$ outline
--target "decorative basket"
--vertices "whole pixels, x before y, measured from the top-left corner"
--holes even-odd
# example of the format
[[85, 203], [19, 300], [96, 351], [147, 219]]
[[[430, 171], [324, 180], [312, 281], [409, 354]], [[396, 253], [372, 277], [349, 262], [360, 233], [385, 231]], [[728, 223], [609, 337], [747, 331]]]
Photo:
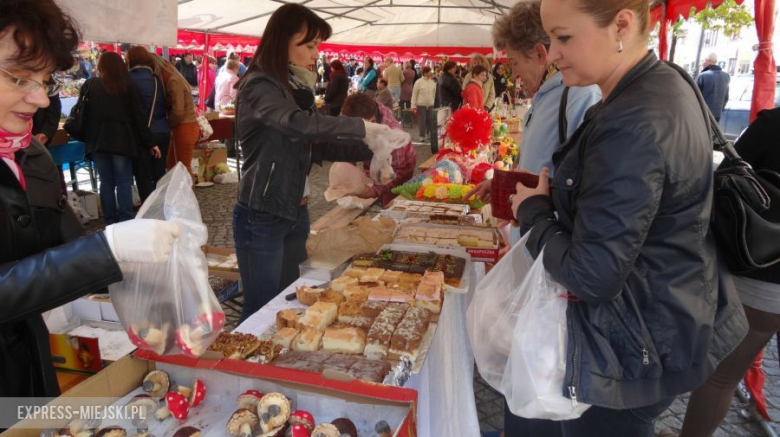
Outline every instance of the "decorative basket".
[[533, 174], [520, 172], [495, 170], [491, 185], [491, 207], [493, 217], [506, 220], [511, 220], [515, 218], [512, 209], [512, 203], [510, 196], [516, 193], [516, 184], [520, 182], [529, 187], [536, 187], [538, 184], [538, 176]]
[[520, 131], [520, 126], [521, 120], [518, 118], [510, 118], [505, 121], [507, 125], [509, 133], [519, 133]]

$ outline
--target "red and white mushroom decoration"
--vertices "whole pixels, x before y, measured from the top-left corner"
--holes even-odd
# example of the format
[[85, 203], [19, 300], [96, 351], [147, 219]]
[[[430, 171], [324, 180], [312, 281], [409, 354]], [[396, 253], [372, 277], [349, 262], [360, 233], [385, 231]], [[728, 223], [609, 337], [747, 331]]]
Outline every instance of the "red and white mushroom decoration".
[[196, 378], [193, 383], [192, 394], [189, 400], [190, 406], [193, 407], [200, 405], [204, 401], [206, 393], [206, 388], [204, 383], [200, 380]]
[[179, 420], [186, 420], [188, 416], [189, 412], [190, 405], [188, 399], [183, 395], [179, 393], [173, 392], [169, 392], [166, 396], [167, 406], [170, 412], [173, 417]]
[[310, 412], [302, 410], [297, 410], [291, 414], [289, 421], [290, 425], [295, 425], [299, 424], [304, 426], [310, 430], [313, 430], [316, 424], [313, 416]]
[[300, 424], [294, 424], [287, 430], [286, 437], [311, 437], [311, 429], [310, 429], [304, 425]]
[[237, 402], [239, 409], [244, 408], [250, 409], [254, 410], [259, 402], [263, 395], [262, 393], [256, 390], [248, 390], [237, 397]]

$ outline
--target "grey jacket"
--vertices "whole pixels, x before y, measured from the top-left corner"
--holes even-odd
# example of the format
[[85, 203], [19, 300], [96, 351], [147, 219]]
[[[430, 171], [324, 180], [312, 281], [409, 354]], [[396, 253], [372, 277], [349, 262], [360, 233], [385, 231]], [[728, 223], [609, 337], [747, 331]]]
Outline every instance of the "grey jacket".
[[249, 72], [240, 84], [237, 107], [237, 128], [239, 141], [246, 159], [242, 167], [242, 177], [238, 191], [238, 202], [251, 209], [296, 221], [305, 186], [305, 179], [313, 163], [320, 163], [324, 160], [357, 162], [371, 159], [373, 155], [362, 140], [366, 136], [363, 119], [350, 117], [327, 117], [312, 108], [301, 109], [295, 99], [291, 90], [280, 83], [274, 76], [261, 72]]
[[626, 75], [605, 102], [592, 106], [578, 130], [554, 156], [555, 175], [551, 183], [553, 197], [533, 196], [521, 204], [517, 211], [523, 233], [532, 228], [527, 247], [535, 257], [544, 249], [544, 264], [549, 273], [577, 298], [568, 305], [568, 342], [565, 396], [599, 406], [616, 409], [639, 408], [696, 388], [738, 344], [747, 332], [747, 323], [730, 275], [718, 263], [714, 238], [709, 226], [713, 193], [712, 145], [701, 107], [691, 86], [673, 69], [650, 54]]

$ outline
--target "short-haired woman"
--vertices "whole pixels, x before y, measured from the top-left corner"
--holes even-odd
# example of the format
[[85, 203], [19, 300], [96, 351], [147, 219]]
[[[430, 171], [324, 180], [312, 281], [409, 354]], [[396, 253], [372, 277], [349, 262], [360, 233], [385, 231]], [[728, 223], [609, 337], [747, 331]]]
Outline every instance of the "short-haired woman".
[[442, 106], [447, 106], [451, 108], [453, 112], [460, 108], [463, 99], [462, 96], [462, 88], [460, 83], [456, 76], [458, 67], [456, 62], [452, 61], [447, 61], [442, 68], [442, 74], [438, 86], [438, 93]]
[[374, 98], [378, 88], [377, 86], [379, 75], [375, 65], [374, 60], [370, 57], [366, 57], [364, 65], [364, 74], [362, 78], [360, 84], [360, 90]]
[[719, 264], [710, 221], [713, 195], [712, 148], [709, 126], [693, 89], [680, 73], [648, 51], [649, 0], [542, 0], [540, 17], [551, 39], [549, 60], [560, 68], [566, 86], [599, 85], [603, 100], [588, 111], [582, 125], [552, 159], [557, 172], [548, 183], [549, 169], [542, 169], [538, 188], [519, 186], [512, 203], [522, 232], [530, 232], [527, 248], [535, 258], [543, 251], [544, 266], [553, 278], [572, 294], [567, 310], [568, 340], [564, 396], [592, 405], [579, 419], [559, 422], [560, 436], [654, 436], [654, 421], [678, 395], [699, 387], [745, 335], [748, 326], [730, 275]]
[[32, 134], [32, 118], [36, 110], [49, 106], [48, 96], [59, 92], [59, 86], [51, 79], [54, 71], [66, 71], [72, 67], [74, 60], [71, 53], [78, 48], [79, 36], [77, 27], [53, 0], [10, 0], [0, 2], [0, 303], [0, 397], [56, 397], [60, 392], [50, 352], [49, 333], [41, 314], [122, 279], [122, 272], [118, 262], [165, 262], [179, 230], [177, 225], [154, 220], [134, 220], [106, 227], [105, 232], [95, 232], [87, 236], [60, 191], [58, 170], [46, 149]]
[[246, 157], [234, 212], [234, 236], [244, 291], [242, 321], [265, 305], [299, 276], [298, 265], [308, 257], [305, 246], [309, 231], [308, 197], [310, 193], [307, 175], [312, 164], [323, 160], [356, 162], [370, 159], [373, 155], [363, 142], [377, 145], [381, 137], [392, 133], [389, 127], [364, 121], [360, 118], [323, 116], [314, 107], [314, 86], [317, 76], [312, 70], [319, 58], [318, 45], [331, 36], [331, 26], [311, 10], [298, 4], [286, 4], [276, 10], [267, 24], [258, 50], [251, 62], [247, 73], [238, 84], [237, 125], [239, 143]]
[[331, 76], [325, 95], [325, 103], [330, 106], [330, 116], [338, 116], [341, 112], [342, 107], [349, 91], [350, 81], [344, 66], [340, 60], [334, 58], [330, 64], [332, 69]]

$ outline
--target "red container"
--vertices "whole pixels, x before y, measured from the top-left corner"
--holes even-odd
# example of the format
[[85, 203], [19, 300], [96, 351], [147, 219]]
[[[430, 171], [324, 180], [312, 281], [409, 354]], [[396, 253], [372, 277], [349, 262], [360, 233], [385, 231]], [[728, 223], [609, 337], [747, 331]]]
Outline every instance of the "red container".
[[516, 184], [521, 181], [526, 187], [535, 188], [538, 184], [539, 179], [538, 175], [522, 172], [495, 170], [491, 188], [491, 202], [492, 216], [499, 219], [510, 220], [514, 219], [514, 211], [512, 211], [512, 203], [510, 196], [516, 193]]

